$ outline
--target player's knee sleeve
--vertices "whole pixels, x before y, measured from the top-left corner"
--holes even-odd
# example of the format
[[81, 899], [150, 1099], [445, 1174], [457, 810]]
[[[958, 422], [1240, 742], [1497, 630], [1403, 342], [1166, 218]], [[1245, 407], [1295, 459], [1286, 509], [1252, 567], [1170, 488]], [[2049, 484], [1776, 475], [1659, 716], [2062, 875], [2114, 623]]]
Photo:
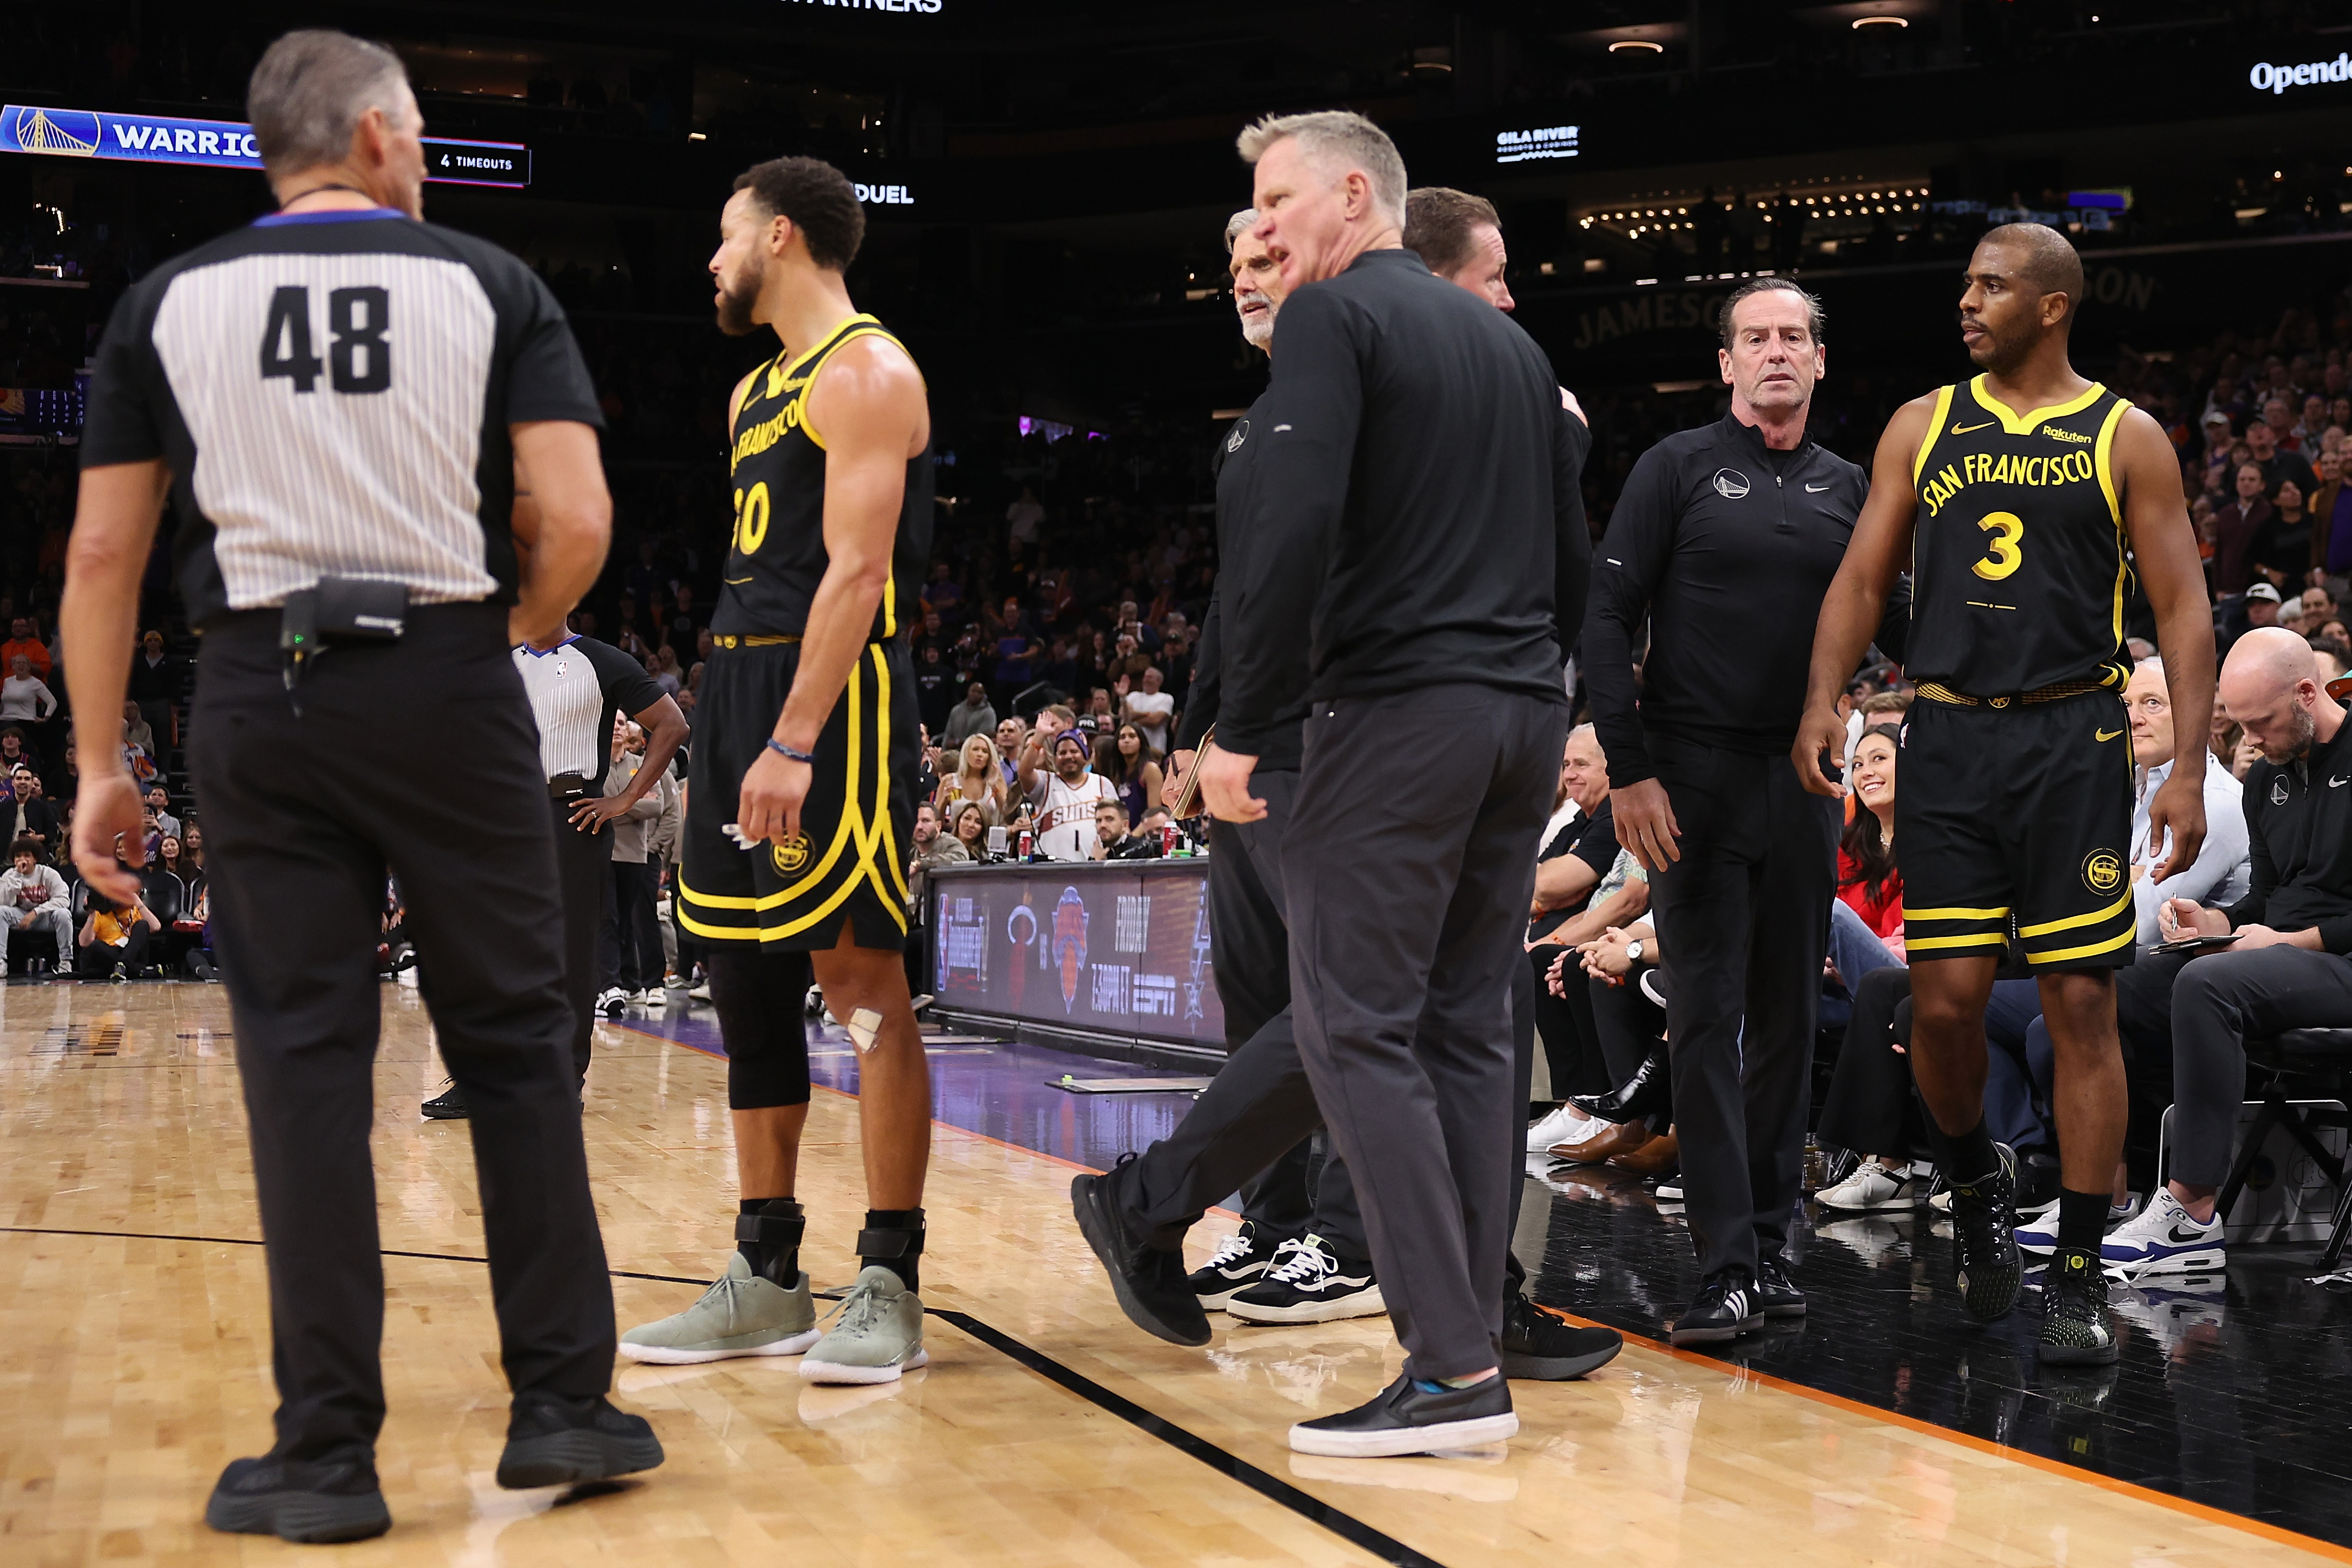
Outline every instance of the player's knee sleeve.
[[706, 958], [713, 1004], [727, 1052], [730, 1109], [751, 1110], [806, 1103], [812, 1098], [803, 1006], [812, 974], [805, 954], [728, 951], [711, 951]]

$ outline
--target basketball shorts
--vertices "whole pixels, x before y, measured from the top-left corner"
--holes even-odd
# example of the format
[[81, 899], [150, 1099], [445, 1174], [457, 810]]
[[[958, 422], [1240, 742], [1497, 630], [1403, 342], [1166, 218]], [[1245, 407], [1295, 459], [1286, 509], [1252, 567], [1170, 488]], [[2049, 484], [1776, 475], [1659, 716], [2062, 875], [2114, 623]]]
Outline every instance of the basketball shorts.
[[1954, 956], [1999, 956], [2012, 932], [2025, 957], [2037, 969], [2112, 968], [2133, 962], [2136, 922], [2128, 855], [2134, 774], [2125, 709], [2112, 692], [2091, 692], [2047, 703], [1965, 706], [1921, 697], [1907, 710], [1897, 777], [1895, 855], [1904, 881], [1906, 949], [1912, 962]]
[[903, 640], [866, 644], [814, 747], [813, 779], [794, 840], [740, 847], [722, 831], [738, 821], [741, 779], [770, 737], [799, 668], [800, 644], [722, 638], [707, 663], [697, 704], [677, 905], [677, 923], [691, 936], [711, 943], [760, 943], [764, 950], [826, 950], [838, 945], [845, 922], [858, 947], [903, 950], [908, 926], [907, 871], [913, 817], [912, 787], [919, 764], [919, 730], [908, 650]]

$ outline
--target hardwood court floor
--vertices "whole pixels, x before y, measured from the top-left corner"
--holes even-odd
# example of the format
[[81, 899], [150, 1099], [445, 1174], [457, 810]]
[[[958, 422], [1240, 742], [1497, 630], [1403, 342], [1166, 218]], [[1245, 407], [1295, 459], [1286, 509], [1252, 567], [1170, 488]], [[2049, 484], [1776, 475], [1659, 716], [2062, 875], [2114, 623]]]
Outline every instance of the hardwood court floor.
[[[1337, 1462], [1289, 1455], [1284, 1426], [1366, 1398], [1391, 1376], [1400, 1357], [1383, 1320], [1284, 1329], [1226, 1329], [1204, 1353], [1162, 1345], [1129, 1327], [1067, 1218], [1067, 1163], [948, 1126], [938, 1131], [926, 1269], [932, 1366], [894, 1388], [810, 1389], [787, 1361], [620, 1370], [616, 1398], [654, 1420], [670, 1460], [644, 1481], [586, 1499], [499, 1491], [489, 1478], [505, 1423], [466, 1127], [415, 1119], [440, 1078], [415, 993], [387, 986], [376, 1139], [383, 1242], [389, 1256], [385, 1362], [392, 1412], [378, 1457], [396, 1528], [337, 1560], [380, 1564], [655, 1563], [961, 1564], [1662, 1563], [2263, 1565], [2352, 1554], [1805, 1392], [1745, 1370], [1637, 1345], [1588, 1383], [1515, 1388], [1524, 1429], [1508, 1447], [1469, 1458]], [[306, 1550], [205, 1531], [199, 1512], [220, 1465], [265, 1445], [270, 1405], [263, 1274], [225, 999], [217, 987], [15, 985], [0, 990], [0, 1563], [279, 1563]], [[640, 1031], [604, 1027], [584, 1126], [624, 1324], [686, 1305], [727, 1248], [732, 1198], [722, 1061]], [[861, 1203], [854, 1103], [821, 1090], [811, 1120], [802, 1192], [813, 1218], [804, 1260], [821, 1288], [845, 1282]]]

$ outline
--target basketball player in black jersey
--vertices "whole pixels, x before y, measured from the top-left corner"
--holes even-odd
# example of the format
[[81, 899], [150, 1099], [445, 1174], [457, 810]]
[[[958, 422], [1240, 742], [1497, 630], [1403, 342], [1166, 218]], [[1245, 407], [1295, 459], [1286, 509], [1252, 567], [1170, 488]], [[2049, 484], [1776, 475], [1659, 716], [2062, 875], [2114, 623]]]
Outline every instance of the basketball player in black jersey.
[[[852, 305], [842, 277], [862, 237], [863, 215], [851, 183], [830, 164], [794, 157], [757, 165], [737, 180], [712, 261], [720, 328], [735, 335], [772, 327], [782, 349], [737, 386], [730, 405], [734, 524], [697, 719], [677, 916], [710, 951], [711, 992], [727, 1051], [741, 1204], [729, 1270], [691, 1309], [624, 1335], [624, 1354], [671, 1364], [807, 1352], [800, 1371], [814, 1382], [883, 1383], [925, 1363], [918, 1285], [930, 1110], [928, 1073], [904, 974], [908, 849], [919, 733], [906, 628], [921, 623], [917, 596], [929, 549], [933, 489], [925, 383], [905, 347]], [[798, 1251], [804, 1222], [794, 1194], [798, 1146], [810, 1095], [802, 1002], [812, 967], [857, 1048], [863, 1151], [870, 1207], [856, 1243], [862, 1267], [833, 1330], [820, 1337]]]
[[[1870, 639], [1890, 585], [1907, 561], [1915, 573], [1906, 672], [1919, 690], [1904, 734], [1905, 770], [1897, 819], [1915, 1011], [1913, 1061], [1922, 1096], [1949, 1145], [1958, 1282], [1971, 1313], [1989, 1320], [2010, 1310], [2022, 1281], [2012, 1229], [2013, 1160], [1984, 1130], [1985, 1006], [1997, 963], [2011, 935], [2036, 972], [2053, 1050], [2063, 1175], [2058, 1246], [2044, 1287], [2042, 1361], [2100, 1364], [2116, 1359], [2098, 1251], [2127, 1116], [2113, 971], [2132, 962], [2135, 920], [2128, 862], [2133, 771], [2121, 693], [2127, 675], [2122, 623], [2135, 565], [2153, 607], [2173, 711], [2210, 713], [2216, 674], [2209, 607], [2173, 450], [2157, 421], [2071, 368], [2066, 348], [2084, 281], [2080, 259], [2063, 236], [2038, 224], [1992, 229], [1973, 252], [1960, 304], [1961, 338], [1982, 375], [1906, 403], [1881, 437], [1869, 498], [1821, 612], [1794, 763], [1810, 789], [1842, 795], [1820, 764], [1845, 740], [1833, 702]], [[2155, 878], [2193, 862], [2203, 838], [2201, 726], [2180, 726], [2179, 765], [2150, 804], [2150, 843], [2171, 842]]]

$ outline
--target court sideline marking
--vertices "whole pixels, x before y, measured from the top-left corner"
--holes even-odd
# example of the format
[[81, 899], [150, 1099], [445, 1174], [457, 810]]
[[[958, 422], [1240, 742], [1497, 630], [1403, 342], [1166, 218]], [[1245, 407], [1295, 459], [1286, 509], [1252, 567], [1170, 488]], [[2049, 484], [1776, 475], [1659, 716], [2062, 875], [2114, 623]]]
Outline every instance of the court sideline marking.
[[[1106, 1387], [1024, 1342], [961, 1310], [925, 1307], [926, 1315], [941, 1320], [1024, 1367], [1219, 1473], [1398, 1568], [1446, 1568], [1443, 1563]], [[265, 1244], [254, 1239], [12, 1226], [0, 1228], [0, 1234], [159, 1240], [258, 1248]], [[382, 1249], [380, 1256], [488, 1266], [487, 1258]], [[705, 1280], [610, 1269], [613, 1278], [705, 1286]]]

